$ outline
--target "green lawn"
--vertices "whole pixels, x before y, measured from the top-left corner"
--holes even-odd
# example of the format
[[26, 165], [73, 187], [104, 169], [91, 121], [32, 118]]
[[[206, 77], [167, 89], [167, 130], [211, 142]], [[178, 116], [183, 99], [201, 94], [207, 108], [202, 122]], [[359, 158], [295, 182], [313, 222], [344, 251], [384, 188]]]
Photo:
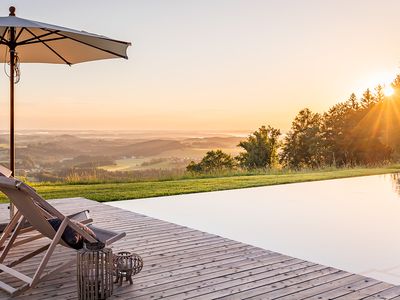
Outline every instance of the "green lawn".
[[[267, 175], [252, 175], [232, 176], [212, 178], [202, 178], [161, 181], [130, 182], [124, 183], [61, 184], [57, 183], [43, 183], [31, 184], [37, 189], [38, 193], [46, 199], [51, 199], [73, 197], [83, 197], [94, 200], [101, 201], [107, 201], [153, 197], [160, 196], [223, 190], [243, 188], [300, 182], [321, 180], [350, 177], [382, 174], [400, 172], [400, 165], [396, 165], [382, 168], [365, 168], [343, 169], [288, 173]], [[0, 196], [0, 202], [6, 202], [7, 200], [4, 196]]]

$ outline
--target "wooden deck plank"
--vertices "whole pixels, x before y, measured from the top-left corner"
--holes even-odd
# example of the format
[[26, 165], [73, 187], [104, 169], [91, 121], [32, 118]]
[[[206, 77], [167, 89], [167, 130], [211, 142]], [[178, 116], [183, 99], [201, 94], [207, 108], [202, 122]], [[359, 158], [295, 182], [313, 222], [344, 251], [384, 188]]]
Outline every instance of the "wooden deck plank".
[[379, 282], [379, 283], [353, 292], [341, 297], [335, 298], [339, 300], [351, 299], [350, 298], [355, 300], [364, 299], [369, 295], [378, 293], [387, 289], [392, 286], [390, 284], [382, 282]]
[[[291, 300], [295, 296], [299, 300], [305, 299], [314, 295], [318, 295], [319, 294], [353, 282], [358, 281], [363, 278], [361, 275], [350, 274], [343, 271], [345, 274], [345, 276], [341, 278], [333, 280], [328, 279], [323, 283], [319, 285], [311, 286], [306, 286], [306, 288], [286, 295], [283, 293], [274, 299], [285, 300]], [[256, 296], [256, 299], [261, 297]]]
[[277, 256], [272, 258], [260, 259], [256, 261], [251, 261], [247, 260], [248, 263], [242, 266], [225, 268], [216, 272], [207, 273], [207, 272], [200, 273], [196, 276], [177, 281], [170, 281], [159, 286], [147, 287], [147, 288], [135, 291], [135, 299], [136, 299], [146, 298], [150, 296], [155, 297], [165, 297], [178, 294], [185, 294], [185, 298], [191, 291], [197, 291], [200, 287], [204, 287], [210, 284], [214, 285], [225, 282], [229, 280], [228, 276], [235, 273], [243, 272], [247, 272], [257, 266], [262, 262], [266, 265], [268, 265], [270, 269], [279, 269], [286, 265], [298, 264], [301, 261], [292, 259], [290, 260]]
[[349, 295], [359, 290], [363, 289], [367, 287], [370, 287], [379, 283], [377, 280], [369, 278], [364, 278], [360, 280], [341, 287], [337, 288], [327, 292], [325, 292], [315, 296], [307, 298], [305, 299], [311, 300], [315, 300], [317, 299], [324, 300], [340, 298], [352, 298]]
[[400, 286], [394, 286], [380, 292], [364, 298], [363, 300], [375, 300], [379, 299], [390, 300], [396, 299], [397, 300], [396, 298], [400, 298]]
[[242, 284], [233, 286], [234, 287], [228, 285], [218, 291], [203, 295], [197, 296], [192, 299], [207, 299], [214, 298], [235, 299], [246, 299], [252, 297], [261, 293], [265, 293], [277, 290], [290, 285], [335, 272], [338, 270], [320, 265], [313, 265], [291, 271], [286, 271], [280, 274], [280, 269], [278, 274], [271, 276], [267, 273], [258, 277], [250, 276], [244, 279]]
[[[172, 275], [174, 279], [177, 280], [179, 279], [179, 275], [187, 276], [186, 272], [191, 271], [196, 273], [200, 272], [204, 269], [208, 271], [210, 266], [215, 265], [220, 266], [220, 261], [212, 260], [208, 263], [202, 263], [199, 269], [199, 264], [193, 264], [185, 269], [180, 269], [172, 270], [168, 267], [160, 273], [155, 274], [150, 272], [147, 277], [145, 271], [142, 272], [140, 278], [137, 278], [135, 282], [136, 287], [138, 287], [142, 284], [154, 283], [157, 280], [161, 280], [165, 279], [169, 282]], [[54, 283], [48, 281], [41, 286], [50, 285], [50, 286]], [[257, 255], [262, 255], [261, 253]], [[178, 266], [181, 267], [181, 265]]]
[[285, 296], [289, 297], [290, 300], [295, 294], [298, 299], [300, 291], [305, 291], [310, 290], [310, 286], [315, 287], [327, 282], [331, 282], [339, 279], [343, 279], [349, 276], [347, 272], [341, 271], [336, 270], [331, 273], [295, 284], [287, 285], [282, 288], [272, 291], [265, 293], [263, 286], [257, 290], [259, 292], [253, 293], [258, 295], [247, 298], [252, 300], [259, 299], [263, 299], [267, 294], [269, 299], [281, 299]]
[[[133, 285], [125, 284], [121, 287], [115, 287], [114, 293], [115, 299], [158, 299], [162, 298], [173, 299], [269, 299], [294, 300], [309, 299], [384, 299], [400, 299], [400, 287], [378, 281], [284, 255], [185, 227], [81, 198], [52, 200], [52, 204], [65, 214], [73, 213], [87, 208], [96, 225], [116, 231], [125, 231], [128, 235], [113, 246], [114, 251], [121, 249], [133, 250], [142, 256], [145, 264], [141, 273], [135, 276]], [[16, 299], [36, 300], [41, 299], [77, 299], [75, 266], [69, 266], [65, 271], [54, 276]], [[58, 246], [50, 263], [54, 266], [76, 253], [72, 250]], [[12, 257], [28, 252], [43, 244], [46, 239], [41, 239], [14, 249]], [[29, 263], [24, 262], [15, 269], [31, 277], [35, 269], [33, 264], [39, 262], [42, 256], [37, 256]], [[21, 282], [1, 272], [0, 279], [14, 287], [20, 286]], [[0, 208], [0, 221], [8, 218], [8, 211], [4, 203]], [[9, 298], [5, 292], [0, 292], [0, 300]], [[31, 236], [33, 232], [24, 234], [25, 238]]]
[[[187, 284], [191, 282], [198, 282], [202, 280], [207, 277], [213, 277], [215, 273], [220, 273], [225, 271], [221, 270], [218, 271], [212, 270], [211, 271], [207, 268], [203, 268], [203, 270], [195, 272], [194, 276], [190, 276], [187, 274], [180, 274], [183, 276], [174, 276], [172, 284], [179, 286], [179, 284]], [[148, 294], [152, 291], [149, 287], [155, 287], [156, 291], [158, 289], [164, 290], [165, 286], [161, 283], [157, 283], [152, 280], [140, 281], [141, 278], [138, 278], [135, 282], [135, 299], [140, 299], [139, 295], [146, 295], [142, 298], [149, 298]], [[125, 294], [126, 294], [127, 298], [130, 294], [130, 292], [126, 293], [122, 289], [120, 295], [120, 297]], [[162, 278], [171, 285], [171, 278], [164, 278], [166, 277]], [[72, 291], [75, 289], [74, 284], [70, 286]], [[240, 264], [245, 265], [245, 262], [241, 261]], [[252, 263], [247, 262], [248, 265]], [[142, 287], [142, 289], [139, 288]]]

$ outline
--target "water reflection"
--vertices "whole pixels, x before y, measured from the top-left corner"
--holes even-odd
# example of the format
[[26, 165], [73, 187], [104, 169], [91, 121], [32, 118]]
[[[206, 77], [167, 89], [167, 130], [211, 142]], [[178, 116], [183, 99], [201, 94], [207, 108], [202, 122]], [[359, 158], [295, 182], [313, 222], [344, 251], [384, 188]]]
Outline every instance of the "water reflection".
[[285, 254], [393, 283], [400, 284], [400, 239], [396, 238], [400, 235], [400, 176], [397, 174], [322, 181], [225, 191], [115, 202], [109, 203], [112, 205], [222, 236]]

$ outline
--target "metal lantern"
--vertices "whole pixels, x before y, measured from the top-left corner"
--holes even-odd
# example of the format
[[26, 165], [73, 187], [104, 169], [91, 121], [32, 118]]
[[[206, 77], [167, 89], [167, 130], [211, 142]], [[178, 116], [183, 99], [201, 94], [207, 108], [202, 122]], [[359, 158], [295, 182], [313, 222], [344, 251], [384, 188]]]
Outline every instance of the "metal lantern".
[[77, 254], [77, 269], [78, 291], [78, 298], [84, 300], [107, 299], [112, 295], [113, 289], [113, 261], [112, 250], [108, 248], [107, 249], [103, 243], [97, 242], [99, 243], [85, 243], [84, 247]]
[[124, 278], [132, 284], [132, 276], [138, 273], [142, 270], [143, 266], [143, 262], [142, 258], [138, 255], [132, 252], [126, 251], [122, 251], [114, 254], [114, 266], [116, 278], [115, 283], [119, 283], [121, 285]]

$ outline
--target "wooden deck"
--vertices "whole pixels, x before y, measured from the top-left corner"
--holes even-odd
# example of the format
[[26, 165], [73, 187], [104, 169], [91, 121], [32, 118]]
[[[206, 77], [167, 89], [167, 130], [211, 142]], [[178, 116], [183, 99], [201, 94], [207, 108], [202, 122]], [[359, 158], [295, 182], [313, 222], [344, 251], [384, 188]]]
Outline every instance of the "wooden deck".
[[[114, 290], [114, 299], [273, 299], [369, 299], [400, 299], [400, 287], [328, 267], [251, 246], [224, 238], [148, 217], [81, 198], [53, 200], [52, 204], [65, 213], [70, 213], [89, 208], [95, 224], [118, 231], [126, 231], [127, 237], [114, 245], [113, 249], [132, 249], [143, 257], [145, 265], [141, 273], [135, 276], [133, 285], [126, 284]], [[70, 266], [66, 271], [41, 284], [17, 299], [77, 299], [76, 289], [75, 266]], [[58, 246], [57, 253], [52, 259], [55, 264], [63, 260], [66, 255], [76, 255], [71, 250]], [[30, 265], [22, 264], [19, 270], [31, 276], [34, 268]], [[0, 219], [5, 220], [8, 213], [6, 205], [0, 205]], [[0, 292], [0, 299], [9, 299], [5, 292]], [[1, 278], [9, 283], [14, 282], [0, 273]], [[28, 249], [25, 248], [14, 250], [20, 253]]]

